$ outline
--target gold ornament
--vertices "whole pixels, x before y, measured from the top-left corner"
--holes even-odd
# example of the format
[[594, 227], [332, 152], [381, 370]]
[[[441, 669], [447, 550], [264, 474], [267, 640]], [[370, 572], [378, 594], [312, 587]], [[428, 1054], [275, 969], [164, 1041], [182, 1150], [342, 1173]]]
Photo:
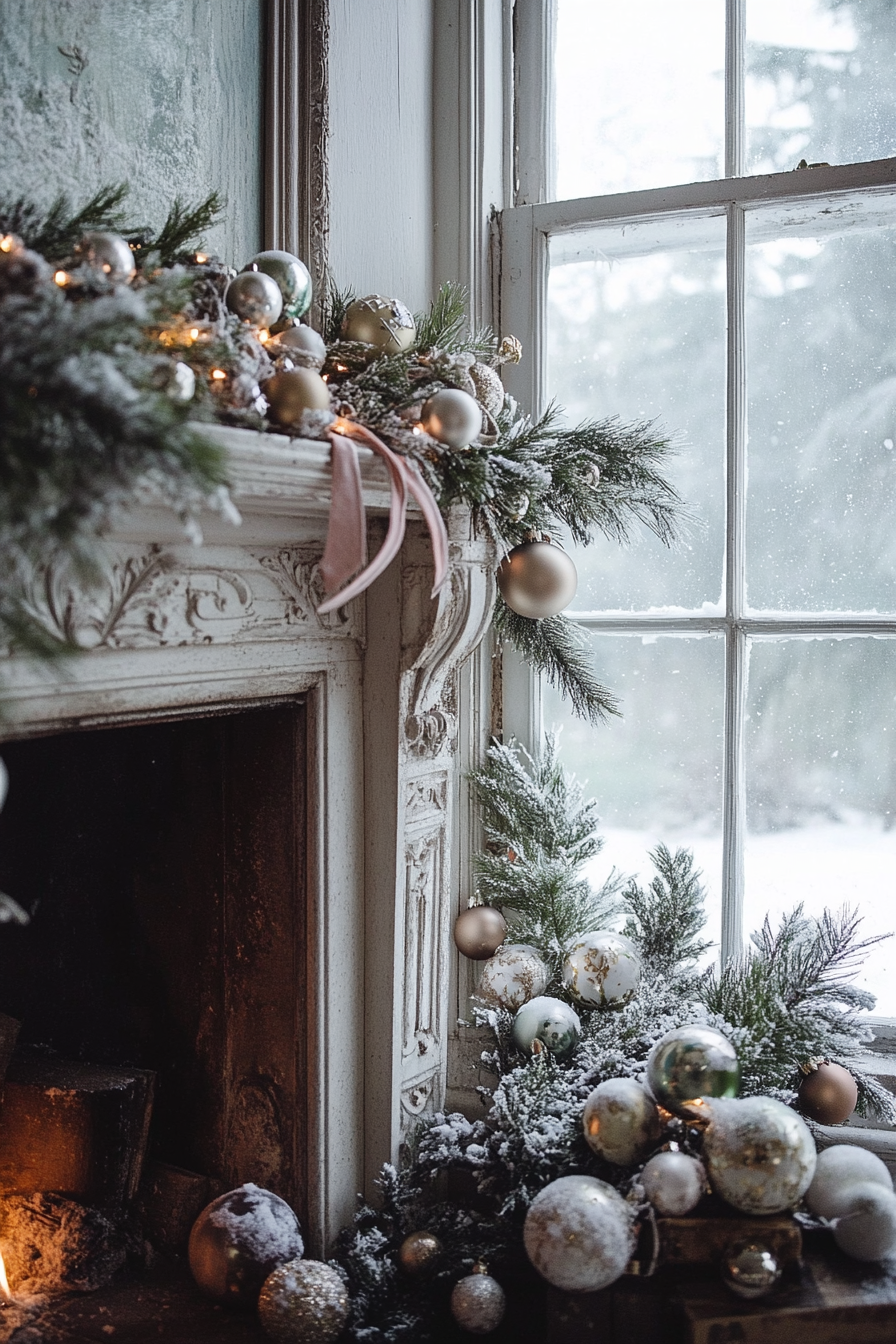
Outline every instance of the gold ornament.
[[430, 1273], [437, 1265], [443, 1254], [442, 1244], [432, 1233], [425, 1231], [415, 1231], [405, 1238], [398, 1251], [398, 1262], [402, 1270], [411, 1277], [421, 1277]]
[[375, 294], [353, 301], [346, 310], [341, 329], [343, 339], [372, 345], [386, 354], [402, 353], [412, 347], [416, 338], [416, 326], [410, 310], [400, 301]]
[[493, 416], [497, 416], [503, 408], [505, 394], [503, 385], [499, 375], [491, 366], [477, 361], [471, 367], [469, 371], [469, 377], [472, 382], [476, 398], [487, 413]]
[[275, 1268], [302, 1255], [304, 1248], [297, 1217], [287, 1203], [278, 1196], [250, 1182], [215, 1199], [201, 1213], [194, 1224], [189, 1239], [188, 1256], [190, 1268], [198, 1287], [210, 1297], [230, 1303], [254, 1306], [263, 1283]]
[[280, 425], [289, 426], [297, 425], [305, 411], [327, 411], [330, 406], [330, 395], [328, 387], [319, 374], [309, 369], [294, 368], [278, 373], [264, 384], [264, 391], [270, 404], [270, 418]]
[[853, 1115], [858, 1097], [857, 1085], [851, 1073], [840, 1065], [824, 1060], [812, 1059], [800, 1067], [804, 1077], [798, 1089], [798, 1102], [801, 1113], [819, 1123], [828, 1125], [841, 1123]]
[[487, 1266], [480, 1262], [475, 1265], [470, 1275], [458, 1281], [452, 1292], [450, 1307], [453, 1318], [460, 1327], [470, 1333], [478, 1335], [488, 1334], [497, 1328], [504, 1316], [506, 1304], [505, 1294], [499, 1283], [488, 1274]]
[[501, 912], [489, 906], [476, 906], [463, 911], [458, 915], [454, 928], [454, 941], [459, 951], [471, 960], [485, 960], [492, 956], [504, 942], [507, 931], [507, 924]]
[[498, 360], [502, 363], [519, 364], [522, 358], [523, 350], [522, 343], [514, 336], [510, 335], [503, 338], [498, 351]]
[[423, 405], [421, 413], [421, 423], [427, 434], [449, 447], [460, 448], [468, 446], [478, 437], [482, 430], [482, 409], [474, 397], [460, 389], [444, 388], [433, 394]]
[[574, 598], [577, 586], [577, 575], [574, 563], [564, 550], [546, 540], [531, 540], [514, 547], [499, 565], [497, 580], [504, 601], [517, 614], [532, 619], [538, 619], [554, 615], [563, 610]]
[[340, 1275], [328, 1265], [317, 1261], [294, 1259], [275, 1270], [265, 1281], [258, 1302], [259, 1317], [266, 1333], [279, 1344], [332, 1344], [341, 1334], [349, 1315], [348, 1293]]

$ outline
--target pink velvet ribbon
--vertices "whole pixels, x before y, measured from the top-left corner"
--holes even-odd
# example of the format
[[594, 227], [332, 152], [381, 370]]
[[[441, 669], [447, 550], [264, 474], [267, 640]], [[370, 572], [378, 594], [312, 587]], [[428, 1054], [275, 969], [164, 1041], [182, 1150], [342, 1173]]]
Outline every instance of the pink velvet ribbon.
[[[432, 492], [415, 465], [392, 451], [371, 431], [358, 423], [342, 421], [340, 427], [344, 432], [331, 431], [332, 496], [327, 541], [321, 566], [326, 598], [316, 610], [322, 616], [347, 603], [364, 591], [384, 571], [400, 549], [405, 534], [407, 494], [411, 495], [419, 505], [431, 537], [435, 572], [432, 598], [438, 595], [448, 576], [448, 540], [444, 522]], [[366, 527], [357, 454], [352, 439], [363, 441], [383, 460], [390, 477], [390, 512], [386, 537], [375, 558], [358, 573], [366, 558]]]

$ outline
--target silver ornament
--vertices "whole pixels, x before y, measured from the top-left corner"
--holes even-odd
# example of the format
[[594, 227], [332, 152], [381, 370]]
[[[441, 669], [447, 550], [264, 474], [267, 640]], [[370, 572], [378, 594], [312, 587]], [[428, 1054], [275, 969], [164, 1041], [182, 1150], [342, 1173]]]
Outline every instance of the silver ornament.
[[241, 272], [231, 280], [225, 292], [225, 305], [240, 318], [258, 327], [269, 327], [280, 315], [282, 308], [282, 296], [279, 288], [273, 278], [258, 270]]
[[321, 336], [312, 328], [306, 325], [291, 326], [283, 331], [269, 347], [271, 353], [278, 351], [292, 359], [295, 365], [319, 371], [325, 362], [327, 355], [326, 346]]
[[625, 1166], [637, 1163], [659, 1140], [661, 1128], [656, 1105], [639, 1082], [629, 1078], [608, 1079], [599, 1084], [586, 1099], [583, 1116], [584, 1137], [590, 1148], [597, 1154], [613, 1164]]
[[288, 252], [274, 249], [261, 252], [254, 256], [243, 270], [247, 272], [255, 270], [266, 274], [276, 282], [281, 294], [283, 317], [299, 319], [310, 307], [312, 296], [312, 281], [308, 269], [299, 258]]
[[469, 370], [469, 376], [473, 384], [475, 397], [484, 409], [492, 416], [497, 416], [503, 408], [505, 394], [503, 385], [499, 374], [489, 365], [477, 361], [472, 364]]
[[549, 979], [547, 968], [536, 950], [526, 945], [508, 944], [498, 950], [494, 956], [484, 962], [477, 992], [487, 1003], [515, 1011], [529, 1000], [543, 994]]
[[681, 1152], [665, 1151], [657, 1154], [648, 1161], [641, 1174], [640, 1180], [649, 1201], [660, 1215], [671, 1217], [685, 1216], [695, 1208], [706, 1190], [706, 1174], [703, 1165], [698, 1159]]
[[567, 949], [562, 970], [564, 984], [574, 999], [590, 1006], [623, 1004], [637, 992], [641, 976], [641, 961], [634, 944], [624, 935], [605, 930], [597, 930], [582, 935]]
[[742, 1099], [713, 1099], [702, 1104], [711, 1121], [705, 1133], [703, 1153], [714, 1191], [740, 1212], [763, 1215], [789, 1210], [797, 1204], [810, 1185], [816, 1166], [815, 1144], [807, 1125], [797, 1113], [783, 1103], [769, 1097], [751, 1097]]
[[573, 561], [560, 547], [543, 540], [526, 541], [513, 548], [500, 564], [497, 575], [498, 586], [505, 602], [517, 614], [532, 619], [539, 619], [557, 614], [570, 604], [576, 593], [577, 575]]
[[723, 1254], [721, 1267], [723, 1280], [734, 1293], [745, 1299], [755, 1299], [766, 1295], [772, 1291], [781, 1276], [782, 1269], [772, 1249], [759, 1238], [748, 1238], [733, 1243]]
[[874, 1183], [889, 1191], [893, 1191], [893, 1182], [888, 1169], [882, 1160], [872, 1152], [852, 1144], [838, 1144], [822, 1150], [818, 1155], [813, 1179], [805, 1194], [805, 1201], [810, 1211], [820, 1217], [827, 1219], [832, 1217], [843, 1190], [859, 1184]]
[[722, 1033], [713, 1028], [698, 1024], [677, 1027], [668, 1032], [655, 1043], [648, 1056], [646, 1076], [647, 1085], [659, 1104], [673, 1113], [685, 1116], [699, 1112], [702, 1097], [735, 1097], [739, 1084], [739, 1066], [734, 1048]]
[[351, 302], [346, 311], [341, 330], [342, 339], [371, 345], [386, 354], [404, 353], [412, 347], [416, 338], [416, 325], [411, 312], [401, 301], [374, 294]]
[[497, 1328], [504, 1316], [506, 1305], [505, 1293], [500, 1284], [489, 1275], [485, 1266], [478, 1263], [470, 1275], [458, 1281], [451, 1294], [450, 1307], [453, 1318], [460, 1327], [470, 1333], [481, 1335], [490, 1333]]
[[470, 445], [479, 435], [482, 429], [482, 409], [474, 398], [460, 389], [444, 388], [433, 394], [423, 405], [421, 413], [421, 423], [427, 434], [449, 447], [460, 448]]
[[635, 1248], [634, 1211], [610, 1184], [584, 1175], [573, 1175], [559, 1178], [540, 1191], [531, 1204], [524, 1224], [524, 1243], [528, 1257], [538, 1272], [555, 1287], [571, 1292], [595, 1292], [611, 1284], [623, 1274]]
[[85, 234], [76, 245], [75, 253], [92, 268], [101, 272], [114, 280], [128, 279], [135, 272], [135, 263], [132, 250], [124, 238], [114, 232], [94, 231]]
[[896, 1255], [896, 1194], [875, 1181], [866, 1181], [844, 1188], [831, 1206], [834, 1239], [844, 1254], [861, 1261], [879, 1261]]
[[564, 1059], [572, 1053], [579, 1041], [581, 1032], [581, 1022], [574, 1010], [565, 1002], [549, 996], [537, 996], [526, 1003], [517, 1011], [512, 1028], [513, 1039], [518, 1048], [528, 1055], [544, 1047], [558, 1059]]
[[349, 1316], [349, 1300], [345, 1284], [337, 1271], [325, 1263], [311, 1260], [294, 1259], [271, 1272], [263, 1285], [258, 1301], [258, 1310], [261, 1324], [268, 1336], [279, 1344], [332, 1344], [341, 1334]]

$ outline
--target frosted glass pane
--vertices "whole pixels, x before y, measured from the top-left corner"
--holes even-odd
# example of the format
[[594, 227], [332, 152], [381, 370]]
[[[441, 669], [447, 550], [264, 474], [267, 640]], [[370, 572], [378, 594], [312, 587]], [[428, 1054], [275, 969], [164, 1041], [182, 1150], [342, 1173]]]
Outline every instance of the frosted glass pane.
[[748, 412], [747, 568], [749, 601], [754, 609], [893, 611], [896, 607], [896, 448], [896, 237], [892, 228], [878, 228], [842, 236], [809, 237], [797, 235], [749, 245], [746, 313]]
[[[892, 932], [896, 923], [896, 668], [896, 639], [853, 638], [842, 640], [755, 641], [750, 654], [746, 735], [747, 807], [745, 927], [748, 933], [760, 925], [767, 910], [783, 913], [802, 901], [809, 915], [848, 904], [861, 908], [863, 936]], [[856, 983], [878, 995], [877, 1014], [896, 1015], [896, 980], [892, 973], [896, 949], [889, 940], [874, 949]]]
[[720, 0], [688, 0], [687, 5], [669, 4], [669, 0], [627, 0], [623, 5], [605, 0], [558, 0], [555, 60], [557, 175], [558, 200], [721, 177], [724, 136], [725, 4]]
[[800, 159], [835, 164], [876, 159], [896, 155], [896, 95], [892, 75], [896, 49], [896, 10], [889, 0], [756, 0], [747, 0], [747, 68], [745, 94], [748, 172], [765, 173], [795, 168]]
[[663, 637], [649, 643], [639, 637], [592, 634], [590, 638], [597, 675], [620, 696], [623, 717], [595, 729], [575, 718], [564, 701], [546, 685], [544, 692], [545, 727], [561, 727], [561, 758], [599, 802], [605, 847], [589, 874], [596, 884], [614, 867], [649, 881], [654, 871], [647, 855], [660, 842], [692, 850], [707, 889], [708, 922], [704, 937], [718, 944], [720, 931], [722, 844], [721, 839], [724, 642], [715, 636], [701, 638]]
[[[653, 609], [670, 606], [694, 610], [720, 602], [724, 548], [725, 369], [725, 302], [724, 219], [703, 223], [707, 245], [703, 250], [660, 250], [665, 237], [671, 244], [675, 233], [652, 226], [642, 231], [655, 248], [647, 255], [616, 255], [620, 230], [596, 229], [586, 235], [591, 259], [556, 261], [556, 253], [570, 246], [561, 238], [552, 252], [547, 319], [548, 393], [564, 408], [568, 423], [618, 416], [624, 421], [655, 421], [678, 442], [679, 452], [666, 473], [700, 521], [679, 551], [669, 551], [643, 527], [635, 525], [635, 544], [628, 549], [599, 537], [591, 548], [574, 553], [581, 580], [575, 606], [578, 610]], [[625, 229], [626, 246], [635, 247], [640, 234], [637, 226]]]

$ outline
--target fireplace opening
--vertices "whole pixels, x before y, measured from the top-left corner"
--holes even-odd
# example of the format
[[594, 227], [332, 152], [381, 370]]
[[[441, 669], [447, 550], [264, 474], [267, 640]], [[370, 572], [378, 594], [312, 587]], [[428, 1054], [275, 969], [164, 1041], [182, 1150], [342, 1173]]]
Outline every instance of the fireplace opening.
[[[0, 749], [10, 775], [9, 795], [0, 819], [0, 887], [33, 915], [28, 926], [0, 925], [0, 1011], [21, 1023], [0, 1110], [0, 1251], [21, 1208], [45, 1223], [92, 1218], [99, 1265], [81, 1267], [84, 1288], [103, 1286], [133, 1318], [135, 1296], [122, 1295], [119, 1266], [176, 1265], [182, 1280], [186, 1234], [200, 1206], [222, 1191], [251, 1180], [285, 1198], [306, 1225], [308, 1084], [306, 963], [308, 795], [306, 706], [294, 701], [228, 713], [7, 742]], [[14, 1301], [24, 1273], [30, 1293], [41, 1291], [41, 1248], [23, 1268], [21, 1245], [7, 1258]], [[147, 1298], [170, 1324], [171, 1298]], [[196, 1317], [183, 1337], [204, 1338], [204, 1326]]]

